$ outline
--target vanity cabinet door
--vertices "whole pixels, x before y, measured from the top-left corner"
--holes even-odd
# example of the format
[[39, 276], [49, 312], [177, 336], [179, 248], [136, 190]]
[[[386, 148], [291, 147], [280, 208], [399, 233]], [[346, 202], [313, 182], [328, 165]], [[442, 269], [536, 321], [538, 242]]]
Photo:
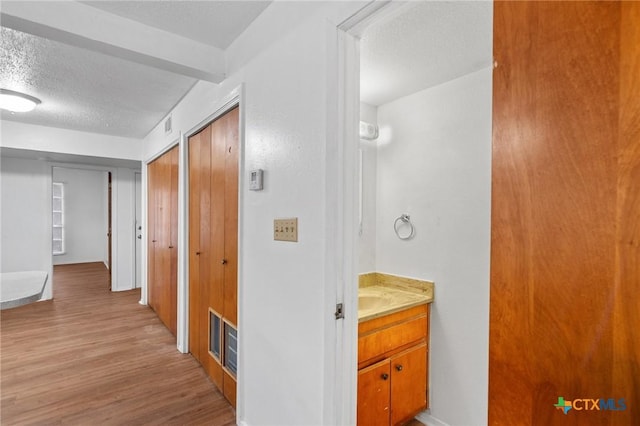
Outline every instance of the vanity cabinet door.
[[389, 358], [360, 370], [358, 374], [358, 387], [357, 424], [360, 426], [388, 426], [390, 419], [390, 408], [389, 404], [390, 400], [391, 376]]
[[427, 386], [427, 348], [426, 344], [420, 344], [406, 351], [394, 356], [390, 359], [391, 385], [391, 425], [398, 425], [408, 420], [420, 411], [426, 408]]

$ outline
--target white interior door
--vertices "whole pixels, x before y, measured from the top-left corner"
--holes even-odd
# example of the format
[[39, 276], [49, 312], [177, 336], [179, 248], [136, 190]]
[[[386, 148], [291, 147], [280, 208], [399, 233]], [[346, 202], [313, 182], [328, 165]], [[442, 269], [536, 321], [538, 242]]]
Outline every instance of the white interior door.
[[135, 173], [135, 288], [141, 288], [141, 266], [142, 257], [141, 253], [142, 245], [142, 223], [141, 219], [142, 213], [141, 213], [142, 205], [141, 201], [142, 194], [141, 173]]

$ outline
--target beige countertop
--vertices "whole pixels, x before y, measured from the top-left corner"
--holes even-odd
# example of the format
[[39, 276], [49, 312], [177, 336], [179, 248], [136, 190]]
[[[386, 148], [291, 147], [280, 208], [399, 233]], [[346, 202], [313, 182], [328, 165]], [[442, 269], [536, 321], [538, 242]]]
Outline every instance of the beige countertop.
[[424, 304], [432, 303], [434, 295], [434, 282], [420, 280], [380, 273], [368, 273], [359, 276], [359, 293], [358, 316], [359, 322], [365, 321]]

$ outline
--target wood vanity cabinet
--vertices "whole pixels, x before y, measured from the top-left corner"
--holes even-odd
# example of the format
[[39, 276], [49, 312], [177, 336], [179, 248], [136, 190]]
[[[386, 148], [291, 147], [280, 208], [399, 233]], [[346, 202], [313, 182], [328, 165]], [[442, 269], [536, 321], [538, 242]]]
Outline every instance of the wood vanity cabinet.
[[358, 394], [357, 421], [359, 426], [376, 426], [401, 425], [423, 410], [427, 408], [428, 358], [428, 335], [429, 305], [422, 305], [409, 309], [359, 323], [358, 386]]

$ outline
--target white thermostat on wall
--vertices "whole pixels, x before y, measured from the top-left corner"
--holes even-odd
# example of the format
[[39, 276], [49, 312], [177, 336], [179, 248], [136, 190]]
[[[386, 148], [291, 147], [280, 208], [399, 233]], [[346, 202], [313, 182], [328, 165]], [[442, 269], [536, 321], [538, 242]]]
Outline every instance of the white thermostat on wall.
[[263, 190], [263, 170], [261, 169], [257, 169], [250, 172], [250, 176], [249, 189], [253, 191]]

